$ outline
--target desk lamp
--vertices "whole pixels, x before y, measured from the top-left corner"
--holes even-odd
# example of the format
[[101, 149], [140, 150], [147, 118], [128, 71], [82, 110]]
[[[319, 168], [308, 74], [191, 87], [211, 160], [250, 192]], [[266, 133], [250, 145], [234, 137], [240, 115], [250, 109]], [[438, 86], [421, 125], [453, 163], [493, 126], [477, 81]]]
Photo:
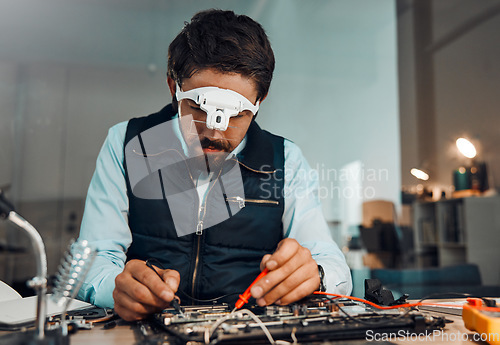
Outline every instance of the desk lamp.
[[411, 174], [418, 179], [425, 181], [429, 180], [429, 174], [423, 170], [421, 169], [416, 168], [412, 168], [410, 171]]
[[477, 151], [474, 145], [468, 139], [462, 138], [458, 138], [456, 141], [456, 145], [460, 153], [467, 158], [468, 158], [472, 159], [476, 157], [477, 153]]
[[[424, 200], [432, 197], [432, 192], [425, 187], [422, 183], [421, 183], [417, 185], [416, 190], [417, 199]], [[414, 167], [410, 171], [411, 175], [412, 175], [419, 180], [424, 181], [428, 181], [430, 177], [429, 173], [426, 170]]]
[[455, 191], [463, 191], [468, 190], [470, 195], [477, 195], [488, 189], [488, 184], [486, 166], [485, 162], [477, 162], [476, 158], [477, 154], [476, 148], [472, 142], [465, 138], [461, 137], [456, 140], [456, 145], [461, 155], [468, 159], [468, 164], [461, 166], [453, 172], [453, 179]]

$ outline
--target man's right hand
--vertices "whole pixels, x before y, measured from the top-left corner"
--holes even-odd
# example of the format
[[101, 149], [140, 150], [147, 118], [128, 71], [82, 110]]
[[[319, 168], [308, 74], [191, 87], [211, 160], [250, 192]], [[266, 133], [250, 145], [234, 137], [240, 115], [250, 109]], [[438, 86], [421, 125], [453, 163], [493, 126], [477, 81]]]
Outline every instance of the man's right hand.
[[131, 321], [143, 319], [148, 315], [162, 310], [167, 307], [174, 298], [180, 282], [180, 276], [177, 271], [168, 269], [164, 270], [154, 267], [162, 278], [162, 280], [153, 270], [147, 266], [145, 262], [140, 260], [130, 260], [125, 266], [124, 271], [117, 276], [115, 280], [115, 288], [113, 292], [114, 304], [114, 310], [120, 317], [127, 321]]

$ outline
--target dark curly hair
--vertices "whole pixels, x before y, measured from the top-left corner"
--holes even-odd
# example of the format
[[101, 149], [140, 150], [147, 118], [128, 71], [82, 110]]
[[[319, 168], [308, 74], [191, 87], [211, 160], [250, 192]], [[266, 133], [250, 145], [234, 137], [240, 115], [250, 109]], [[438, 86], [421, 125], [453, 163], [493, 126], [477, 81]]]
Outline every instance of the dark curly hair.
[[207, 68], [213, 68], [222, 72], [239, 73], [252, 79], [256, 84], [258, 93], [257, 100], [261, 100], [267, 95], [272, 78], [275, 64], [274, 54], [267, 36], [261, 25], [246, 15], [237, 15], [232, 11], [210, 9], [195, 14], [190, 23], [186, 22], [184, 27], [169, 46], [168, 55], [168, 68], [167, 75], [181, 86], [183, 79], [191, 77], [196, 71]]

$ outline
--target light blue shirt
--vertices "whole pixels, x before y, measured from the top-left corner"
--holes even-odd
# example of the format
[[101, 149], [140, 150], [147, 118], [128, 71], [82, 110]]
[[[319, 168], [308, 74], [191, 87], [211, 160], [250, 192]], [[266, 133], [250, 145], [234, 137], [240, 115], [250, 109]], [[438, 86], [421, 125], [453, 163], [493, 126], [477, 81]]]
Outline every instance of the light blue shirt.
[[[115, 285], [115, 277], [123, 271], [126, 259], [126, 253], [133, 239], [128, 224], [128, 201], [124, 167], [124, 140], [128, 122], [123, 122], [113, 126], [110, 130], [97, 159], [95, 171], [89, 187], [80, 233], [80, 239], [85, 239], [99, 252], [78, 294], [79, 298], [101, 307], [113, 307], [114, 303], [112, 295]], [[312, 170], [296, 144], [285, 139], [284, 145], [285, 161], [284, 187], [285, 191], [283, 221], [283, 236], [296, 239], [301, 245], [309, 249], [316, 262], [322, 266], [325, 272], [325, 283], [328, 292], [344, 294], [349, 294], [352, 288], [351, 275], [343, 254], [333, 240], [323, 215], [318, 195], [318, 182], [317, 173]], [[244, 148], [246, 141], [245, 138], [232, 153], [236, 154]], [[185, 150], [185, 142], [181, 139]]]

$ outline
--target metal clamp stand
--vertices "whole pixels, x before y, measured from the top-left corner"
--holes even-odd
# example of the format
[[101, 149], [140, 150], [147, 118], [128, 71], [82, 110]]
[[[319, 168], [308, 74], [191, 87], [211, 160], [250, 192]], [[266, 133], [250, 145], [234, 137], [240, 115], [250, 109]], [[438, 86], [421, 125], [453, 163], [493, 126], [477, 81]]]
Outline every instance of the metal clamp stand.
[[14, 211], [13, 207], [5, 198], [2, 191], [0, 189], [0, 218], [4, 218], [27, 232], [31, 242], [35, 255], [37, 270], [37, 275], [28, 282], [28, 286], [33, 288], [37, 294], [37, 305], [35, 327], [34, 333], [28, 332], [18, 334], [8, 343], [17, 344], [69, 344], [69, 339], [63, 339], [59, 329], [55, 332], [50, 332], [50, 335], [45, 333], [45, 323], [47, 311], [46, 290], [47, 292], [47, 261], [45, 247], [42, 238], [36, 229], [28, 222]]

